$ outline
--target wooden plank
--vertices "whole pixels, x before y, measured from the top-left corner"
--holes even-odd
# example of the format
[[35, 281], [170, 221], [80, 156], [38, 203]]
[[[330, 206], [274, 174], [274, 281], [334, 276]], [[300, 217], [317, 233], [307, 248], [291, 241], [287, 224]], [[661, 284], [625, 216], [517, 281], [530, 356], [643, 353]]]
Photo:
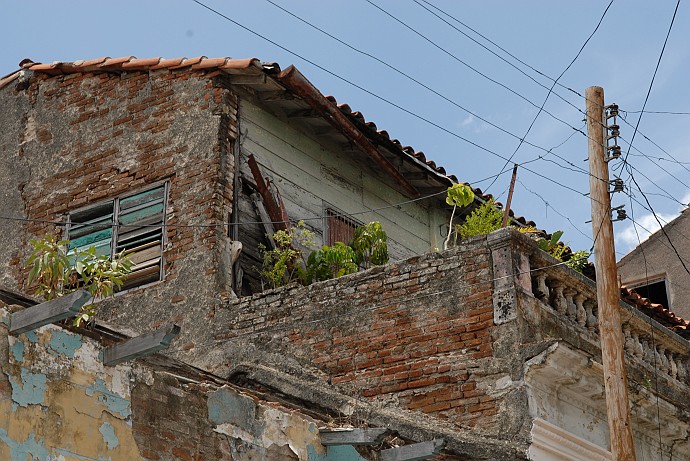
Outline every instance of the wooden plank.
[[133, 360], [140, 357], [152, 354], [168, 347], [170, 343], [180, 332], [180, 327], [174, 324], [167, 324], [153, 332], [142, 335], [105, 348], [103, 363], [107, 366], [113, 366], [126, 361]]
[[334, 429], [319, 429], [319, 433], [322, 445], [326, 446], [337, 445], [377, 445], [381, 443], [385, 437], [389, 435], [392, 431], [386, 428], [338, 428]]
[[428, 459], [439, 453], [444, 448], [446, 443], [444, 439], [435, 439], [431, 441], [417, 443], [380, 451], [381, 461], [418, 461]]
[[38, 328], [42, 326], [72, 317], [78, 314], [81, 308], [91, 297], [87, 291], [83, 290], [79, 290], [65, 296], [33, 306], [12, 314], [10, 320], [10, 333], [17, 335]]

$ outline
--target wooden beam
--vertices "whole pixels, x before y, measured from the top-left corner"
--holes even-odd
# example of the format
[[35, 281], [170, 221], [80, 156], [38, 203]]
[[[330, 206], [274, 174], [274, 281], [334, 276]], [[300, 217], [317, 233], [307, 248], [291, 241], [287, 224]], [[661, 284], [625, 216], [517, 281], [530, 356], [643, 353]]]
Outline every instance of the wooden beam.
[[168, 347], [170, 343], [180, 332], [180, 327], [174, 324], [167, 324], [153, 332], [142, 335], [105, 348], [103, 362], [107, 366], [113, 366], [126, 361], [133, 360], [140, 357], [152, 354]]
[[386, 428], [337, 428], [333, 429], [319, 429], [319, 433], [322, 445], [326, 446], [337, 445], [377, 445], [381, 443], [385, 437], [389, 435], [392, 431]]
[[310, 108], [308, 109], [300, 109], [291, 111], [286, 114], [288, 118], [310, 118], [321, 117], [321, 114]]
[[444, 439], [435, 439], [431, 441], [417, 443], [380, 451], [381, 461], [418, 461], [430, 458], [437, 454], [444, 448], [446, 443]]
[[65, 296], [30, 307], [12, 314], [10, 318], [10, 333], [17, 335], [40, 327], [49, 324], [72, 317], [78, 314], [81, 308], [91, 297], [87, 291], [83, 290], [79, 290]]
[[235, 85], [250, 85], [261, 84], [266, 83], [266, 75], [262, 73], [257, 75], [242, 75], [230, 76], [229, 80], [230, 84]]
[[266, 91], [258, 91], [257, 95], [261, 100], [269, 102], [272, 101], [285, 101], [298, 99], [294, 95], [284, 90], [268, 90]]

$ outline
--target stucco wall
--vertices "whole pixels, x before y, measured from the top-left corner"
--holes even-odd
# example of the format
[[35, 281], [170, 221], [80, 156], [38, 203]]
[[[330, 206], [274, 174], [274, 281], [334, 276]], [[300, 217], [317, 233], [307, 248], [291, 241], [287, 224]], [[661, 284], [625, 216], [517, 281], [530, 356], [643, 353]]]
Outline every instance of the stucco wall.
[[182, 373], [179, 368], [169, 370], [164, 367], [127, 363], [112, 367], [102, 366], [101, 359], [103, 346], [97, 340], [51, 325], [16, 337], [7, 335], [8, 310], [0, 308], [2, 319], [0, 326], [0, 459], [10, 461], [46, 460], [51, 461], [212, 461], [227, 460], [364, 461], [351, 446], [327, 448], [321, 445], [317, 428], [325, 424], [296, 410], [262, 400], [251, 394], [213, 378]]
[[[646, 279], [650, 278], [654, 283], [660, 279], [656, 276], [662, 276], [666, 281], [667, 294], [671, 310], [678, 315], [686, 319], [690, 319], [690, 276], [683, 265], [690, 269], [690, 214], [686, 211], [665, 227], [666, 236], [662, 231], [658, 231], [623, 258], [617, 264], [619, 276], [624, 284], [633, 288], [639, 285], [647, 285]], [[673, 248], [668, 240], [673, 241]]]

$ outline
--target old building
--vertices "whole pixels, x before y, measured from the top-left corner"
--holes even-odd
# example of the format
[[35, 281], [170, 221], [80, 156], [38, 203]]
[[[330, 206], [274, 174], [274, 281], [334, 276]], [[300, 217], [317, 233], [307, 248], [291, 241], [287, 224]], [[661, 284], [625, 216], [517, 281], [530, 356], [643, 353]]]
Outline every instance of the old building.
[[[610, 460], [597, 322], [596, 292], [593, 283], [539, 250], [532, 240], [510, 228], [470, 239], [445, 252], [429, 251], [440, 247], [449, 215], [442, 193], [455, 179], [411, 148], [405, 148], [349, 108], [321, 95], [297, 70], [251, 60], [207, 59], [106, 59], [50, 64], [22, 63], [22, 69], [0, 80], [0, 176], [5, 185], [0, 233], [0, 282], [5, 303], [25, 305], [27, 241], [48, 232], [66, 236], [81, 246], [96, 245], [104, 255], [131, 248], [138, 264], [124, 291], [100, 304], [98, 326], [93, 332], [55, 325], [13, 334], [13, 317], [5, 309], [0, 337], [0, 407], [0, 455], [12, 458], [185, 460], [288, 459], [319, 461], [406, 459], [383, 451], [419, 443], [438, 460]], [[690, 348], [683, 336], [621, 302], [636, 446], [641, 459], [690, 459], [689, 422]], [[334, 280], [262, 291], [255, 268], [267, 221], [305, 218], [321, 243], [346, 236], [356, 222], [380, 220], [388, 232], [394, 262]], [[182, 329], [166, 352], [113, 366], [104, 364], [105, 349], [174, 322]], [[374, 447], [324, 447], [326, 427], [385, 428], [396, 432]]]
[[639, 294], [654, 303], [659, 304], [676, 313], [679, 317], [690, 318], [690, 274], [687, 269], [690, 269], [690, 250], [688, 244], [690, 233], [690, 216], [686, 208], [679, 216], [664, 226], [664, 231], [657, 231], [621, 259], [618, 263], [618, 272], [624, 286], [634, 290]]

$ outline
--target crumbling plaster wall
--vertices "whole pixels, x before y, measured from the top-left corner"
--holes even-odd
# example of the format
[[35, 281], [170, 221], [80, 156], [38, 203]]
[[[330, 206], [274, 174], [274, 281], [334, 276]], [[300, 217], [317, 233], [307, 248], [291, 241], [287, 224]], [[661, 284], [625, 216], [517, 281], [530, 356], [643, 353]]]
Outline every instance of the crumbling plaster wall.
[[[137, 290], [131, 290], [115, 302], [102, 304], [100, 318], [137, 331], [143, 331], [161, 322], [173, 320], [180, 324], [209, 317], [229, 282], [226, 253], [230, 244], [225, 226], [204, 226], [211, 223], [228, 222], [231, 211], [234, 160], [230, 150], [236, 135], [236, 97], [217, 82], [218, 75], [187, 70], [169, 71], [70, 74], [54, 76], [25, 72], [18, 80], [0, 90], [0, 180], [3, 184], [2, 215], [48, 222], [1, 220], [0, 225], [0, 284], [11, 289], [25, 290], [26, 273], [22, 268], [29, 251], [28, 240], [50, 232], [62, 237], [65, 227], [48, 224], [52, 221], [63, 221], [71, 210], [118, 196], [160, 181], [170, 181], [165, 252], [165, 282]], [[162, 309], [149, 309], [154, 304]]]
[[51, 325], [16, 337], [7, 334], [9, 310], [0, 310], [0, 459], [11, 461], [43, 460], [58, 461], [150, 461], [234, 461], [267, 460], [324, 461], [364, 461], [352, 447], [323, 447], [317, 430], [323, 423], [295, 409], [264, 401], [238, 388], [201, 374], [181, 376], [179, 369], [169, 370], [160, 365], [150, 366], [143, 362], [106, 367], [101, 363], [102, 347], [99, 341]]

